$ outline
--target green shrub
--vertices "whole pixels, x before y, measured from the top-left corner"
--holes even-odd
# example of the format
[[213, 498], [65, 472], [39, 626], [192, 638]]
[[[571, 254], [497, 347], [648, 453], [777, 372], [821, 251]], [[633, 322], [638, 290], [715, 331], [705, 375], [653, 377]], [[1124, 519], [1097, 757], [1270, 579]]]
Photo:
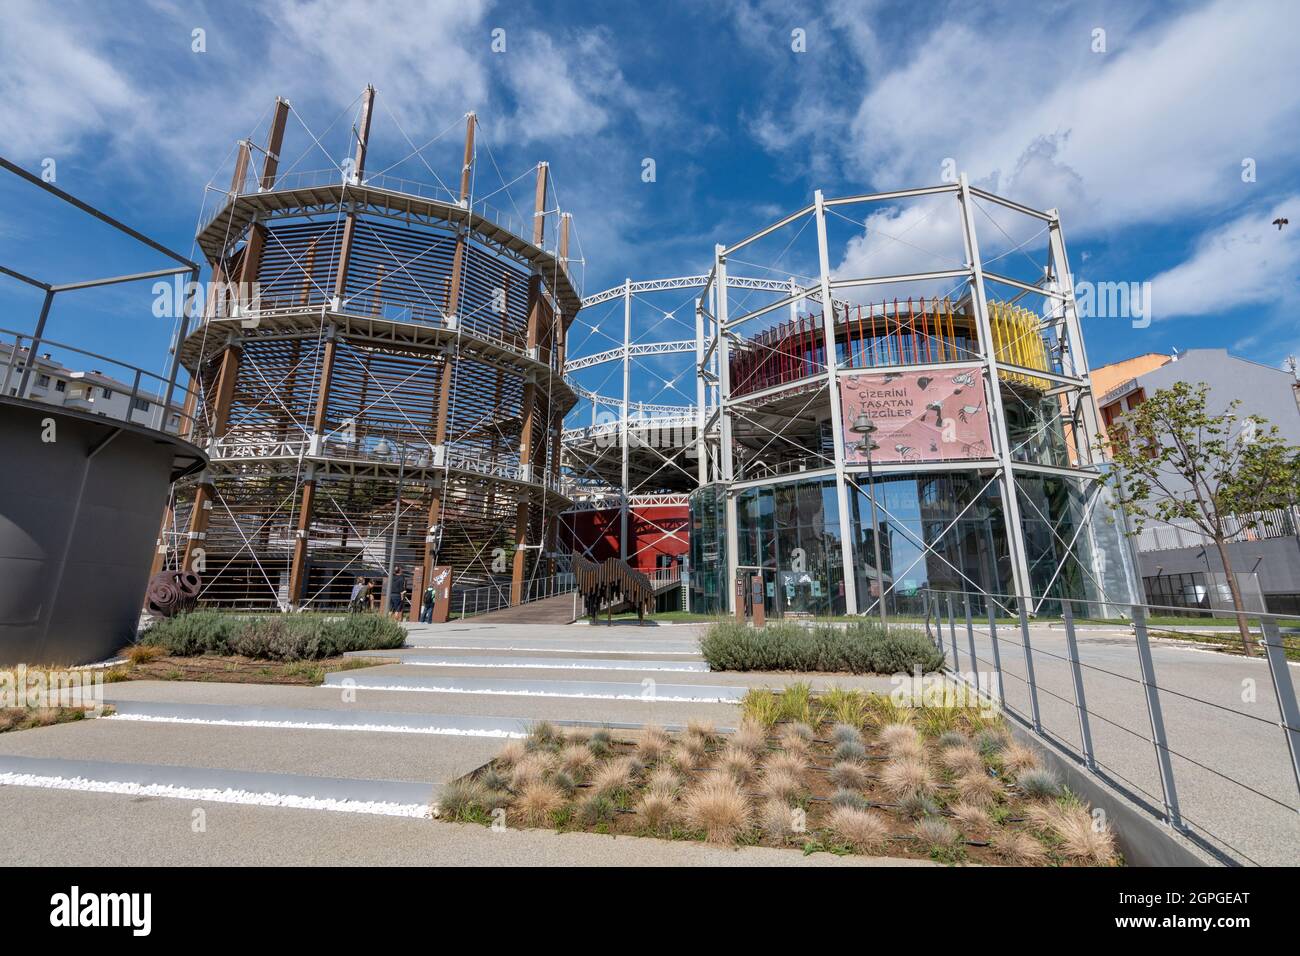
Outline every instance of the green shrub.
[[917, 666], [924, 672], [942, 668], [943, 656], [918, 629], [892, 626], [887, 632], [875, 621], [861, 621], [842, 627], [831, 625], [802, 626], [791, 622], [779, 622], [760, 628], [752, 628], [733, 622], [721, 622], [710, 627], [701, 641], [701, 652], [712, 669], [740, 671], [761, 670], [774, 671], [876, 673], [910, 672]]
[[162, 648], [172, 656], [231, 655], [286, 662], [323, 659], [351, 651], [400, 648], [405, 642], [405, 631], [399, 624], [377, 614], [332, 615], [307, 613], [266, 616], [245, 616], [207, 610], [199, 610], [154, 622], [139, 638], [138, 644]]

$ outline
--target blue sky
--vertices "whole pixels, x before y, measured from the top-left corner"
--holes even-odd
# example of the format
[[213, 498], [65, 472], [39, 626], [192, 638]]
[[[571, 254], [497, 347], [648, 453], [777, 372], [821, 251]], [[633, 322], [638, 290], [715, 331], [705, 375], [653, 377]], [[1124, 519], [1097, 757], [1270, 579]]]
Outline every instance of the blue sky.
[[[486, 132], [478, 194], [511, 180], [542, 159], [550, 161], [560, 203], [574, 214], [586, 293], [621, 281], [707, 271], [714, 242], [732, 242], [808, 202], [817, 187], [830, 196], [937, 183], [948, 159], [976, 183], [1038, 208], [1059, 207], [1077, 281], [1152, 283], [1152, 323], [1141, 329], [1125, 318], [1090, 318], [1084, 326], [1093, 365], [1148, 351], [1220, 346], [1275, 367], [1300, 349], [1294, 306], [1300, 280], [1300, 89], [1293, 60], [1300, 5], [1290, 2], [972, 4], [839, 2], [585, 3], [398, 2], [124, 3], [6, 1], [0, 44], [0, 152], [34, 171], [53, 158], [59, 185], [186, 253], [210, 183], [227, 185], [232, 144], [242, 136], [264, 140], [267, 114], [276, 94], [291, 100], [295, 171], [321, 169], [345, 155], [349, 108], [368, 81], [378, 88], [372, 171], [447, 129], [422, 155], [395, 165], [394, 176], [452, 182], [465, 110], [476, 109]], [[0, 183], [0, 263], [55, 281], [154, 267], [156, 255], [121, 244], [11, 181]], [[162, 367], [168, 324], [151, 316], [148, 284], [94, 292], [60, 305], [50, 335], [149, 366]], [[898, 206], [834, 225], [832, 266], [845, 275], [862, 266], [888, 273], [908, 255], [931, 256], [953, 238], [924, 211]], [[646, 401], [684, 402], [694, 388], [676, 358], [648, 362], [634, 389]], [[980, 224], [983, 252], [1030, 269], [1043, 257], [1003, 222]], [[30, 329], [40, 302], [31, 290], [0, 281], [0, 327]], [[621, 333], [621, 315], [591, 309], [574, 338], [589, 352], [610, 346]], [[802, 273], [816, 267], [804, 233], [795, 251], [754, 250], [756, 267]], [[636, 313], [638, 340], [686, 338], [691, 332], [646, 306]], [[528, 177], [498, 197], [527, 209]], [[493, 30], [505, 30], [506, 51], [492, 52]], [[655, 160], [655, 182], [642, 181], [645, 158]], [[195, 29], [204, 30], [206, 52], [191, 50]], [[1279, 232], [1270, 221], [1288, 214], [1295, 224]], [[793, 50], [795, 30], [804, 31], [805, 52]], [[1242, 181], [1248, 159], [1256, 178]]]

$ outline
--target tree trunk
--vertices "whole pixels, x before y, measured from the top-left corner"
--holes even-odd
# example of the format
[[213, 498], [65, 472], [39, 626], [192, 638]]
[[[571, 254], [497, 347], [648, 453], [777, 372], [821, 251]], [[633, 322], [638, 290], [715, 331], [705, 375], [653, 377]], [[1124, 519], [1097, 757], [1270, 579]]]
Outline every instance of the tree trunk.
[[1253, 656], [1253, 640], [1245, 613], [1243, 602], [1227, 551], [1225, 540], [1216, 536], [1215, 541], [1227, 581], [1236, 615], [1237, 626], [1243, 643], [1244, 654], [1248, 657]]

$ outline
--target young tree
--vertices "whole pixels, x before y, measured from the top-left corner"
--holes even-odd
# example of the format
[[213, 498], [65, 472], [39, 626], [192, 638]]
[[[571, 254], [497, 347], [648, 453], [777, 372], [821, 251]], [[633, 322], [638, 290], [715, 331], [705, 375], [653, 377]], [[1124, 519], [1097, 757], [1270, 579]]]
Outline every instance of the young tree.
[[1137, 534], [1148, 520], [1167, 522], [1184, 518], [1215, 543], [1227, 581], [1245, 654], [1252, 655], [1252, 643], [1243, 602], [1227, 548], [1231, 516], [1290, 507], [1300, 485], [1300, 449], [1288, 446], [1275, 426], [1251, 416], [1239, 420], [1235, 413], [1240, 402], [1234, 401], [1219, 415], [1207, 410], [1207, 384], [1178, 382], [1170, 388], [1159, 390], [1115, 422], [1108, 439], [1115, 468], [1109, 477], [1119, 499], [1135, 522], [1129, 533]]

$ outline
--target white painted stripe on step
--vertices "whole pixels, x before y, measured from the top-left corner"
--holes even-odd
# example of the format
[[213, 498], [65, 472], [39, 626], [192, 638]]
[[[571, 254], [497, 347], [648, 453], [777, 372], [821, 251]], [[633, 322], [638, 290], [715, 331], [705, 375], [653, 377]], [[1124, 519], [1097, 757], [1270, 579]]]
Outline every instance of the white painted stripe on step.
[[[404, 650], [459, 650], [478, 651], [497, 650], [501, 651], [567, 654], [606, 654], [620, 656], [632, 654], [653, 654], [668, 657], [699, 657], [698, 649], [682, 645], [681, 649], [667, 649], [652, 645], [629, 646], [619, 647], [598, 644], [585, 646], [550, 646], [539, 643], [520, 643], [504, 641], [500, 642], [470, 644], [449, 641], [428, 643], [406, 643]], [[373, 656], [392, 656], [392, 651]]]
[[458, 657], [445, 655], [405, 655], [400, 659], [403, 664], [418, 666], [517, 669], [580, 670], [622, 670], [702, 673], [710, 671], [705, 661], [685, 661], [629, 660], [605, 658], [580, 658], [493, 657], [473, 656]]
[[106, 720], [157, 723], [192, 724], [218, 726], [313, 730], [329, 730], [398, 733], [456, 736], [505, 739], [527, 737], [526, 731], [514, 732], [487, 728], [469, 729], [446, 727], [433, 727], [387, 724], [352, 724], [321, 722], [287, 721], [252, 719], [211, 719], [168, 716], [140, 713], [119, 713], [101, 718]]
[[[349, 686], [359, 690], [386, 691], [407, 691], [433, 693], [602, 699], [611, 700], [635, 700], [647, 702], [739, 703], [745, 692], [743, 687], [736, 688], [701, 685], [658, 685], [650, 695], [640, 684], [608, 684], [608, 690], [603, 689], [601, 682], [571, 682], [475, 681], [465, 678], [428, 679], [414, 678], [407, 681], [402, 678], [377, 675], [370, 681], [362, 682], [353, 677]], [[327, 686], [344, 686], [327, 680]]]
[[234, 789], [197, 788], [157, 784], [145, 784], [126, 781], [105, 781], [76, 777], [71, 778], [23, 773], [0, 772], [0, 786], [13, 786], [179, 799], [194, 801], [215, 802], [391, 816], [430, 818], [432, 814], [429, 804], [409, 804], [368, 801], [342, 800], [271, 793], [256, 793]]

